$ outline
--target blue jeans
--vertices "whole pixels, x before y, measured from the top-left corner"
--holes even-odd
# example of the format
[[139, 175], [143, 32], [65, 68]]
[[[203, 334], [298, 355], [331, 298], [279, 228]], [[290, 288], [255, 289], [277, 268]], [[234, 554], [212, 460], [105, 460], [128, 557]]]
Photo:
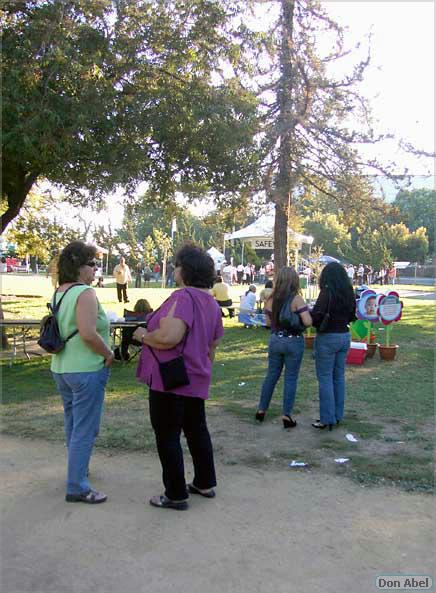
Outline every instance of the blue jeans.
[[109, 369], [104, 366], [101, 370], [90, 372], [66, 373], [52, 373], [58, 390], [62, 398], [64, 410], [64, 422], [66, 441], [68, 452], [68, 465], [66, 490], [67, 494], [79, 494], [88, 492], [91, 488], [87, 477], [88, 467], [95, 439], [99, 431], [106, 385], [109, 375]]
[[265, 412], [269, 406], [275, 386], [279, 379], [284, 365], [285, 367], [283, 403], [283, 415], [290, 415], [294, 404], [296, 392], [298, 376], [304, 352], [304, 340], [303, 336], [281, 337], [273, 333], [270, 339], [268, 353], [268, 371], [262, 386], [261, 396], [258, 409]]
[[342, 419], [344, 414], [345, 388], [345, 362], [347, 353], [350, 346], [350, 335], [348, 331], [347, 333], [318, 333], [315, 340], [314, 347], [317, 376], [319, 387], [320, 422], [324, 424], [334, 424]]

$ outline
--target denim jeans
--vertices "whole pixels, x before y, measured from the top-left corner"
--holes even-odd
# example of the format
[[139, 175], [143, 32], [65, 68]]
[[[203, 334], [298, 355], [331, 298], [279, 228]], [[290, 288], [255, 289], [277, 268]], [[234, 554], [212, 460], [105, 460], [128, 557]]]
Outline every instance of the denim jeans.
[[183, 452], [180, 441], [181, 432], [183, 429], [192, 458], [194, 469], [193, 485], [200, 489], [208, 489], [216, 486], [216, 480], [212, 445], [206, 421], [205, 410], [205, 402], [202, 398], [182, 396], [167, 392], [161, 392], [150, 389], [149, 395], [150, 418], [155, 434], [157, 447], [162, 469], [162, 476], [165, 489], [165, 495], [173, 501], [188, 499], [188, 494], [185, 481]]
[[290, 415], [292, 411], [295, 399], [298, 376], [304, 352], [304, 340], [303, 336], [281, 337], [272, 333], [269, 344], [268, 357], [268, 370], [262, 387], [261, 396], [258, 409], [265, 412], [269, 406], [275, 386], [279, 379], [284, 365], [285, 367], [283, 403], [283, 415]]
[[345, 388], [345, 362], [347, 353], [350, 346], [350, 335], [348, 331], [347, 333], [318, 333], [315, 340], [314, 349], [317, 376], [319, 387], [320, 422], [324, 424], [334, 424], [342, 419], [344, 414]]
[[64, 410], [64, 419], [66, 442], [68, 450], [68, 465], [66, 490], [68, 494], [78, 494], [87, 492], [91, 489], [87, 476], [89, 463], [95, 439], [99, 431], [106, 385], [109, 375], [109, 369], [104, 366], [101, 370], [90, 372], [66, 373], [52, 373], [58, 390], [62, 398]]

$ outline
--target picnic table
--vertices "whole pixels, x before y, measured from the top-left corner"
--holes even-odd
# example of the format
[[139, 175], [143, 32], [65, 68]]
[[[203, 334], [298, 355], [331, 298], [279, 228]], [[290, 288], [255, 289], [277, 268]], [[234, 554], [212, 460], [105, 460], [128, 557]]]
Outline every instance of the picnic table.
[[[26, 343], [29, 336], [29, 331], [33, 329], [39, 329], [42, 321], [38, 319], [4, 319], [0, 321], [0, 327], [8, 328], [12, 330], [13, 347], [10, 355], [9, 366], [11, 366], [17, 357], [17, 346], [21, 341], [23, 352], [29, 361], [30, 355], [41, 356], [44, 354], [35, 350], [29, 350]], [[141, 323], [137, 321], [111, 321], [110, 326], [112, 347], [121, 339], [121, 329], [136, 327]]]

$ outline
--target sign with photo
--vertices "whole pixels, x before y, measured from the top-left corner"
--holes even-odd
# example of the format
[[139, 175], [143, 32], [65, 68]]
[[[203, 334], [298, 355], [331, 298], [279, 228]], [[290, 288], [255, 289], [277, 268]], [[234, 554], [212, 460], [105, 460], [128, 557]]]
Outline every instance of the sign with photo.
[[377, 309], [377, 300], [378, 296], [385, 296], [383, 295], [378, 295], [374, 290], [368, 289], [362, 292], [357, 302], [356, 309], [356, 315], [358, 319], [372, 321], [370, 322], [375, 322], [379, 320], [379, 317]]
[[379, 295], [377, 299], [377, 313], [381, 321], [385, 326], [400, 319], [402, 315], [403, 303], [400, 301], [398, 292], [392, 291], [384, 295]]

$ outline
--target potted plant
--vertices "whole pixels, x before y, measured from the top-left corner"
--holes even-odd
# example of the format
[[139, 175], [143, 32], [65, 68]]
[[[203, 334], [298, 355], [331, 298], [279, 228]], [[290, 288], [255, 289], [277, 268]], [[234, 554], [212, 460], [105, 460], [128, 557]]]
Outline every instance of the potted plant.
[[375, 336], [373, 332], [372, 331], [372, 325], [371, 321], [366, 321], [368, 330], [367, 337], [367, 346], [366, 357], [371, 359], [374, 355], [377, 349], [378, 344], [375, 341]]
[[391, 332], [392, 326], [388, 324], [385, 329], [385, 345], [379, 344], [379, 353], [381, 359], [387, 361], [391, 361], [395, 359], [397, 349], [398, 345], [391, 343]]
[[379, 318], [385, 326], [385, 345], [379, 344], [380, 359], [387, 361], [391, 361], [395, 359], [398, 345], [392, 344], [391, 339], [392, 323], [399, 320], [402, 314], [403, 303], [399, 299], [398, 292], [392, 291], [385, 295], [380, 295], [377, 301]]
[[316, 337], [312, 326], [311, 326], [306, 329], [306, 330], [304, 334], [305, 346], [305, 347], [309, 349], [313, 349], [313, 346], [315, 338]]

